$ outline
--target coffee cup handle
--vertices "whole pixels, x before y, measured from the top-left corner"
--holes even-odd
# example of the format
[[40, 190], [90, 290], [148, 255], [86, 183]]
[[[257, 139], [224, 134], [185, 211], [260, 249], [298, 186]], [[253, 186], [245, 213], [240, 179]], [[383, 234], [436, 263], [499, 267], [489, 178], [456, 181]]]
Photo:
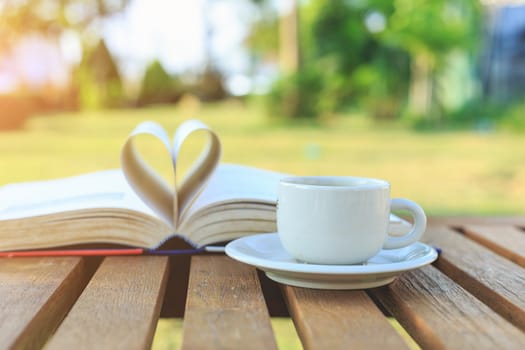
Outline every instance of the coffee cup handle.
[[401, 236], [389, 236], [384, 244], [383, 249], [394, 249], [404, 247], [417, 241], [421, 238], [426, 228], [427, 218], [422, 208], [416, 203], [410, 200], [401, 198], [395, 198], [391, 200], [391, 211], [398, 210], [405, 210], [410, 212], [414, 220], [413, 226], [409, 232]]

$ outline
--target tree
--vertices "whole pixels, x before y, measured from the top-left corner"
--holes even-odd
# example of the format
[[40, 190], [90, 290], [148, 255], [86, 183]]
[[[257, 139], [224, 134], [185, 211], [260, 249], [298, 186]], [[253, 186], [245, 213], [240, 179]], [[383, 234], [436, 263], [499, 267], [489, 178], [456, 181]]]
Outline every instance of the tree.
[[363, 108], [374, 117], [381, 119], [390, 119], [399, 115], [407, 92], [408, 66], [408, 57], [402, 49], [393, 47], [382, 42], [380, 38], [386, 27], [386, 22], [394, 10], [391, 1], [375, 0], [350, 2], [342, 0], [333, 0], [328, 7], [324, 1], [314, 1], [309, 11], [311, 13], [309, 23], [305, 28], [311, 28], [304, 36], [309, 39], [305, 60], [322, 72], [325, 82], [323, 92], [320, 97], [321, 109], [327, 112], [333, 112], [352, 106]]
[[409, 104], [409, 112], [418, 116], [423, 116], [432, 122], [439, 122], [443, 117], [442, 101], [438, 85], [438, 78], [446, 67], [447, 59], [452, 52], [457, 51], [472, 53], [478, 44], [479, 33], [482, 10], [479, 0], [394, 0], [395, 9], [390, 21], [390, 26], [382, 38], [387, 44], [407, 50], [411, 57], [411, 84]]
[[97, 46], [92, 50], [87, 51], [76, 73], [76, 77], [79, 88], [81, 105], [86, 108], [117, 107], [122, 105], [124, 92], [121, 77], [117, 66], [104, 41], [100, 40]]
[[371, 12], [384, 19], [392, 13], [393, 7], [390, 1], [381, 0], [357, 1], [333, 0], [329, 2], [318, 0], [312, 0], [300, 8], [301, 63], [297, 72], [283, 77], [275, 86], [270, 96], [271, 113], [293, 118], [316, 117], [341, 111], [351, 106], [357, 106], [365, 108], [377, 118], [391, 118], [398, 115], [407, 92], [408, 66], [408, 57], [401, 49], [389, 46], [381, 41], [377, 32], [384, 28], [374, 30], [367, 27], [365, 19]]
[[137, 101], [140, 106], [159, 103], [173, 103], [178, 101], [182, 97], [183, 91], [181, 83], [177, 80], [169, 75], [159, 61], [155, 59], [147, 68], [142, 81], [141, 88]]
[[408, 99], [409, 113], [433, 122], [440, 122], [444, 117], [445, 96], [439, 87], [453, 56], [473, 58], [477, 49], [482, 11], [479, 0], [381, 0], [354, 1], [334, 0], [328, 2], [320, 0], [311, 0], [300, 5], [301, 64], [297, 73], [284, 77], [275, 87], [271, 95], [271, 103], [289, 117], [317, 116], [337, 112], [350, 107], [358, 107], [378, 118], [391, 118], [401, 115]]

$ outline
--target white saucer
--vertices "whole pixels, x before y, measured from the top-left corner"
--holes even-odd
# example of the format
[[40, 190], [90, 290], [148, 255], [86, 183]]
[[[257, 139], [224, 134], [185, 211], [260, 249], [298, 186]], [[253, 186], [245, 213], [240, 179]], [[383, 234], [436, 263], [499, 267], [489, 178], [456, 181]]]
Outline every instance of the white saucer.
[[383, 250], [363, 264], [357, 265], [322, 265], [299, 262], [290, 256], [282, 246], [277, 233], [269, 233], [246, 236], [233, 241], [226, 246], [226, 254], [232, 258], [247, 264], [252, 265], [264, 271], [269, 278], [278, 282], [295, 286], [322, 289], [360, 289], [377, 287], [393, 282], [398, 275], [402, 272], [418, 268], [431, 263], [437, 259], [438, 255], [435, 249], [421, 242], [417, 242], [404, 248], [391, 250]]

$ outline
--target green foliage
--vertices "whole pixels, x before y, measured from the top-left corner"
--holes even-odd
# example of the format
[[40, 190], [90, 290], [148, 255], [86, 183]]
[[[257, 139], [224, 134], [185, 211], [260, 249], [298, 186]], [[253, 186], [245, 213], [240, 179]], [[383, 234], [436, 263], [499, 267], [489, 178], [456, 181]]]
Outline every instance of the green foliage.
[[316, 117], [323, 111], [320, 110], [319, 93], [323, 86], [321, 73], [313, 69], [309, 70], [304, 69], [297, 73], [284, 78], [278, 81], [268, 96], [268, 105], [270, 115], [276, 117], [284, 117], [293, 119], [302, 118], [312, 118]]
[[467, 102], [460, 108], [448, 114], [447, 123], [452, 126], [463, 128], [473, 128], [489, 124], [489, 121], [496, 121], [502, 118], [507, 112], [508, 107], [502, 105], [491, 103], [480, 98], [477, 98]]
[[408, 95], [409, 83], [409, 57], [405, 52], [377, 43], [374, 50], [374, 54], [368, 61], [361, 64], [355, 68], [349, 81], [356, 91], [356, 98], [361, 108], [377, 119], [393, 119], [399, 117], [401, 114]]
[[[422, 124], [442, 124], [452, 120], [445, 115], [454, 113], [443, 86], [451, 57], [474, 57], [479, 46], [482, 15], [481, 4], [476, 0], [369, 0], [335, 0], [331, 1], [311, 0], [300, 8], [301, 60], [300, 71], [288, 82], [279, 82], [275, 87], [270, 100], [275, 108], [282, 108], [278, 114], [295, 118], [299, 116], [320, 116], [353, 108], [358, 108], [377, 119], [393, 119], [405, 115], [411, 115], [415, 120], [429, 119]], [[316, 71], [316, 83], [297, 87], [298, 77], [309, 76]], [[472, 59], [465, 78], [475, 81]], [[466, 99], [476, 95], [462, 91], [463, 103], [468, 103]], [[453, 108], [462, 107], [455, 100]], [[289, 109], [294, 105], [301, 105], [301, 108]], [[298, 90], [302, 93], [291, 93]]]
[[350, 73], [358, 66], [374, 56], [378, 44], [375, 34], [368, 29], [365, 22], [367, 16], [373, 12], [388, 17], [392, 11], [391, 1], [381, 1], [377, 0], [365, 1], [357, 1], [335, 0], [329, 3], [319, 0], [315, 0], [310, 3], [311, 9], [305, 9], [311, 13], [302, 24], [304, 28], [301, 33], [308, 45], [304, 49], [306, 60], [314, 60], [321, 57], [332, 56], [336, 58], [339, 70], [346, 73]]
[[394, 10], [389, 2], [376, 0], [365, 3], [361, 1], [334, 0], [329, 3], [319, 0], [314, 0], [301, 10], [301, 19], [302, 63], [300, 70], [289, 82], [281, 82], [274, 87], [270, 102], [274, 108], [282, 108], [277, 114], [293, 118], [322, 116], [339, 112], [355, 106], [365, 109], [377, 119], [390, 119], [399, 115], [408, 92], [409, 58], [405, 51], [382, 42], [377, 34], [366, 27], [365, 19], [372, 13], [384, 19]]
[[[393, 2], [395, 9], [389, 21], [390, 27], [382, 36], [382, 41], [405, 51], [410, 55], [412, 63], [411, 83], [414, 87], [424, 85], [428, 89], [423, 92], [426, 102], [423, 110], [417, 106], [416, 98], [421, 96], [411, 96], [412, 105], [409, 107], [408, 114], [416, 114], [416, 119], [428, 119], [424, 121], [418, 120], [418, 124], [432, 125], [439, 126], [449, 121], [447, 114], [455, 112], [447, 108], [443, 91], [439, 85], [439, 81], [445, 74], [451, 55], [460, 53], [469, 57], [473, 57], [480, 44], [481, 36], [481, 24], [482, 11], [480, 2], [476, 0], [397, 0]], [[468, 79], [475, 79], [472, 74]]]
[[169, 75], [159, 61], [155, 60], [148, 65], [141, 84], [141, 89], [136, 103], [141, 106], [164, 103], [173, 103], [178, 101], [184, 93], [183, 87], [179, 80]]
[[448, 113], [446, 119], [439, 125], [431, 120], [412, 117], [412, 124], [416, 129], [421, 130], [452, 129], [471, 130], [475, 130], [479, 132], [494, 132], [498, 129], [520, 133], [525, 133], [525, 103], [507, 104], [494, 103], [494, 102], [480, 98], [476, 98], [469, 101], [457, 109]]
[[443, 58], [453, 49], [459, 48], [469, 50], [475, 49], [479, 43], [477, 39], [479, 35], [481, 15], [481, 3], [477, 0], [394, 0], [395, 10], [390, 19], [391, 27], [385, 34], [385, 40], [408, 51], [413, 54], [423, 54], [433, 59], [435, 64], [443, 63]]

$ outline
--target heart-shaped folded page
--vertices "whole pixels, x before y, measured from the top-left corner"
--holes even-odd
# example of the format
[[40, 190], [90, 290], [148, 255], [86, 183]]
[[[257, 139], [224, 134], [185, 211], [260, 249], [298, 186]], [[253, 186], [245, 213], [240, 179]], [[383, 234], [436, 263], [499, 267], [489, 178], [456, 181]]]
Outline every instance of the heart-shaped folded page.
[[[182, 123], [178, 128], [171, 143], [166, 131], [159, 124], [149, 121], [139, 124], [129, 136], [122, 149], [121, 156], [122, 169], [129, 184], [145, 203], [149, 206], [163, 219], [175, 228], [178, 226], [180, 217], [183, 211], [186, 210], [202, 189], [220, 161], [221, 147], [218, 136], [205, 124], [197, 120], [189, 120]], [[171, 156], [173, 175], [173, 185], [168, 184], [143, 158], [135, 145], [134, 140], [138, 135], [147, 135], [155, 137], [163, 144]], [[177, 187], [177, 158], [181, 148], [190, 135], [196, 132], [205, 132], [208, 136], [207, 144], [188, 172], [183, 181]]]

